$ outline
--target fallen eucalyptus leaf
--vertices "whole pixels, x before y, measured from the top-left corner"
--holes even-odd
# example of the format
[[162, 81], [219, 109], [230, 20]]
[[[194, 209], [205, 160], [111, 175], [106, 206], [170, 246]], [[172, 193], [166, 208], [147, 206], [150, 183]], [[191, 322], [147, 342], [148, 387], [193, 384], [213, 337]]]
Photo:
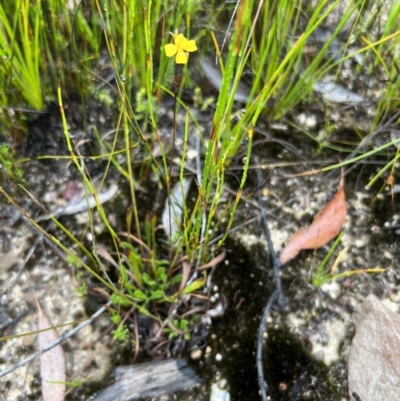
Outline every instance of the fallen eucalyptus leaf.
[[360, 103], [365, 102], [365, 99], [355, 93], [350, 91], [339, 85], [332, 82], [316, 82], [313, 86], [313, 90], [319, 93], [321, 93], [324, 100], [337, 103]]
[[[65, 356], [61, 345], [58, 345], [40, 355], [40, 369], [43, 401], [64, 401], [64, 397], [66, 388], [65, 384], [66, 379]], [[37, 300], [38, 320], [38, 329], [43, 331], [39, 332], [38, 337], [40, 350], [44, 349], [57, 340], [59, 336], [55, 329], [48, 329], [53, 326], [47, 317], [43, 312]]]
[[392, 311], [385, 306], [371, 293], [363, 303], [356, 308], [355, 322], [356, 326], [356, 333], [350, 348], [348, 366], [348, 374], [349, 392], [352, 401], [376, 401], [380, 400], [389, 401], [400, 401], [400, 315]]
[[309, 227], [299, 229], [289, 240], [286, 246], [282, 251], [280, 255], [280, 262], [283, 264], [296, 256], [301, 250], [310, 249], [316, 249], [323, 246], [339, 234], [341, 228], [345, 222], [347, 215], [347, 209], [344, 191], [343, 187], [344, 183], [344, 179], [342, 175], [338, 191], [333, 198], [321, 212], [316, 215], [313, 222]]
[[[47, 216], [45, 216], [37, 220], [38, 221], [48, 220], [52, 216], [57, 217], [64, 215], [73, 215], [85, 211], [94, 207], [97, 205], [96, 200], [91, 194], [86, 197], [81, 197], [70, 201], [64, 206], [58, 208], [52, 212], [51, 216]], [[97, 193], [97, 197], [99, 204], [103, 204], [113, 198], [116, 193], [118, 189], [118, 184], [112, 184], [108, 190], [101, 191]]]
[[[208, 79], [215, 89], [220, 90], [222, 83], [222, 75], [218, 66], [217, 66], [208, 59], [202, 58], [200, 63], [204, 72]], [[234, 96], [234, 100], [243, 103], [247, 103], [250, 94], [250, 90], [243, 84], [239, 83], [238, 87]]]
[[[219, 91], [222, 85], [222, 75], [219, 67], [209, 60], [203, 57], [200, 62], [203, 71], [208, 79], [215, 89]], [[234, 100], [241, 103], [247, 103], [249, 99], [250, 94], [250, 90], [243, 82], [239, 82], [236, 91], [234, 95]], [[270, 98], [262, 107], [270, 107], [274, 105], [275, 99]]]

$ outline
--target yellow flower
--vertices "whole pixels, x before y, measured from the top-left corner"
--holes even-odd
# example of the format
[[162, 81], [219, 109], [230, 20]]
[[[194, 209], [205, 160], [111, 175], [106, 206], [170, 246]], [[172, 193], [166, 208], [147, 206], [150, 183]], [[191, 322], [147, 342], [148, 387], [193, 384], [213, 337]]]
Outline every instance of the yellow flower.
[[186, 52], [193, 52], [197, 50], [197, 46], [196, 45], [195, 40], [189, 40], [181, 33], [179, 34], [173, 34], [174, 40], [174, 44], [168, 44], [164, 46], [164, 49], [167, 57], [172, 57], [176, 55], [175, 62], [178, 64], [186, 64], [190, 55]]

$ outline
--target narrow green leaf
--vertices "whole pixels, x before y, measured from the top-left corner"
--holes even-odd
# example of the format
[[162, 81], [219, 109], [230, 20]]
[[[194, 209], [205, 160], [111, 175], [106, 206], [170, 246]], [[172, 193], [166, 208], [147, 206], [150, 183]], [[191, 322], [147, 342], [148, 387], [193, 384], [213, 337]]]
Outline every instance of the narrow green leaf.
[[204, 278], [199, 278], [201, 279], [198, 279], [193, 282], [182, 291], [182, 294], [188, 294], [193, 292], [201, 288], [205, 285], [206, 281]]
[[171, 284], [176, 284], [181, 282], [182, 280], [182, 276], [183, 278], [182, 274], [179, 274], [175, 276], [171, 279]]
[[156, 285], [156, 281], [151, 278], [148, 273], [143, 273], [142, 278], [143, 276], [143, 280], [148, 286], [153, 287]]
[[123, 298], [120, 294], [114, 293], [111, 295], [111, 299], [112, 301], [115, 305], [128, 306], [132, 305], [132, 302], [131, 302], [124, 297]]

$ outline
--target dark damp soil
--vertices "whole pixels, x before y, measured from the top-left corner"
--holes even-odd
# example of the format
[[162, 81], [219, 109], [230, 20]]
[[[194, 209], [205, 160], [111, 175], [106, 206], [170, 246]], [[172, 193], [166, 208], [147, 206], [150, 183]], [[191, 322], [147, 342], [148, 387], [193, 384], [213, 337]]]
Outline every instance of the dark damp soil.
[[[227, 257], [228, 265], [221, 268], [215, 277], [215, 281], [218, 285], [221, 292], [225, 294], [229, 301], [229, 307], [221, 321], [215, 322], [213, 330], [217, 337], [210, 342], [210, 346], [224, 358], [218, 368], [230, 385], [230, 392], [233, 400], [256, 400], [259, 396], [259, 392], [255, 362], [256, 335], [262, 310], [268, 299], [273, 289], [273, 282], [270, 272], [258, 268], [264, 261], [230, 240], [226, 245], [227, 249], [231, 249]], [[306, 339], [302, 339], [295, 335], [283, 321], [279, 324], [273, 325], [268, 331], [264, 350], [265, 366], [265, 377], [270, 389], [270, 394], [273, 400], [303, 400], [315, 397], [317, 391], [324, 395], [324, 399], [338, 399], [337, 389], [329, 380], [327, 367], [310, 355], [310, 345]], [[287, 293], [288, 300], [293, 298]], [[282, 314], [288, 314], [288, 310]]]

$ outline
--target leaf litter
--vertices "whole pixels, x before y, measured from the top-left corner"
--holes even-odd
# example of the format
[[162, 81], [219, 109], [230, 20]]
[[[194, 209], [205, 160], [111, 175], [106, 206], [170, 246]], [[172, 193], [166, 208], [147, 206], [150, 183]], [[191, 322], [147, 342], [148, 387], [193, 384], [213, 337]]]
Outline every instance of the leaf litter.
[[301, 250], [316, 249], [325, 245], [339, 234], [342, 226], [344, 225], [347, 215], [347, 208], [344, 190], [344, 176], [342, 171], [339, 188], [333, 199], [329, 202], [323, 210], [316, 215], [312, 224], [306, 228], [300, 228], [289, 240], [287, 244], [280, 254], [279, 260], [283, 264], [296, 257]]
[[[43, 401], [64, 401], [64, 397], [66, 389], [65, 383], [66, 379], [65, 356], [61, 345], [58, 345], [40, 355], [40, 369]], [[42, 310], [39, 303], [36, 298], [38, 314], [38, 329], [41, 330], [38, 335], [39, 349], [43, 350], [59, 338], [58, 334], [49, 320]]]

